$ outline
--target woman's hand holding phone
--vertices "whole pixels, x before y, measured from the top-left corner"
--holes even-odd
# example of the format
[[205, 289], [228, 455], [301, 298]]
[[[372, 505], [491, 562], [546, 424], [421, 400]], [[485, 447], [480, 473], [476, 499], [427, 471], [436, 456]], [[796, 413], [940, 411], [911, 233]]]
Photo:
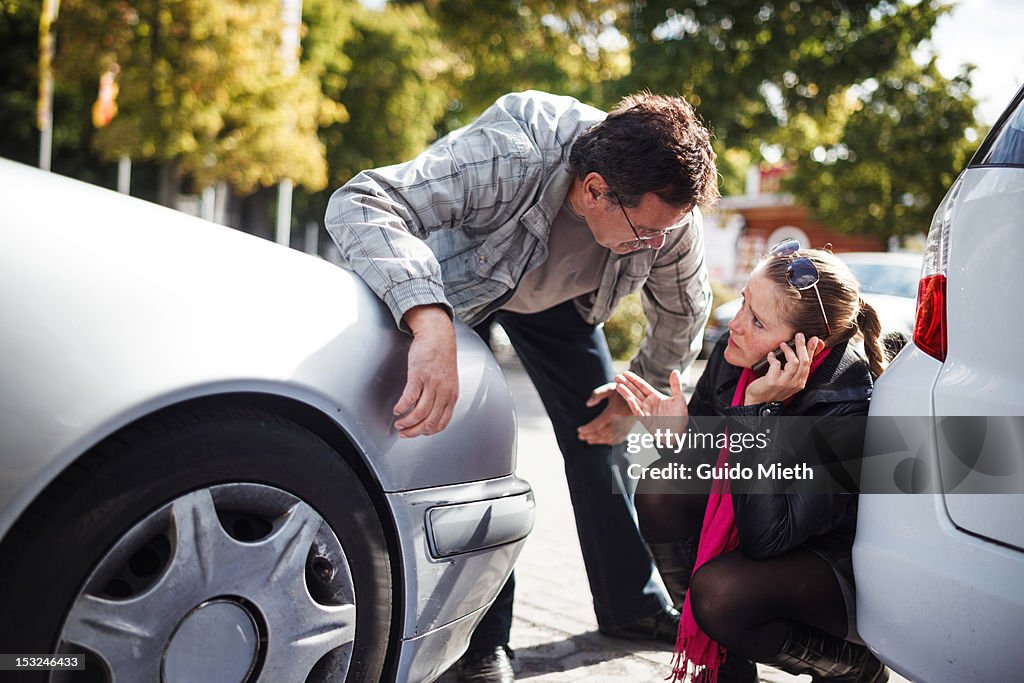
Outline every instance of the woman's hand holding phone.
[[[671, 395], [665, 395], [634, 373], [627, 371], [615, 376], [616, 391], [626, 402], [634, 416], [636, 416], [649, 432], [659, 428], [668, 429], [676, 434], [685, 432], [689, 419], [687, 406], [682, 384], [681, 373], [677, 370], [673, 370], [669, 378]], [[661, 418], [676, 418], [670, 421]]]
[[[767, 357], [752, 365], [751, 369], [754, 374], [759, 377], [763, 376], [769, 371], [769, 360]], [[780, 349], [774, 351], [770, 354], [784, 367], [786, 362], [784, 351], [780, 346]], [[795, 344], [795, 339], [784, 343], [786, 347], [793, 348]]]
[[[766, 359], [768, 366], [766, 374], [750, 383], [745, 391], [744, 404], [751, 405], [776, 401], [784, 401], [804, 388], [809, 376], [811, 364], [815, 356], [823, 350], [825, 345], [823, 341], [816, 336], [807, 341], [802, 333], [797, 333], [792, 342], [780, 344], [780, 349], [769, 354]], [[778, 358], [779, 354], [786, 359], [784, 363]]]

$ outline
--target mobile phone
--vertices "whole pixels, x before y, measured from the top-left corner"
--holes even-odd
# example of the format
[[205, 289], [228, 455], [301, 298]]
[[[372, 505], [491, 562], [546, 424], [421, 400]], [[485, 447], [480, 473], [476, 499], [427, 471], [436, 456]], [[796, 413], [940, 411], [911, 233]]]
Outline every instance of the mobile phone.
[[[751, 369], [753, 373], [759, 376], [765, 375], [768, 371], [770, 367], [768, 359], [764, 358], [752, 366]], [[785, 366], [787, 359], [785, 353], [782, 349], [777, 349], [774, 353], [775, 358], [780, 361], [782, 367]], [[795, 348], [795, 339], [786, 342], [787, 346], [791, 349]]]

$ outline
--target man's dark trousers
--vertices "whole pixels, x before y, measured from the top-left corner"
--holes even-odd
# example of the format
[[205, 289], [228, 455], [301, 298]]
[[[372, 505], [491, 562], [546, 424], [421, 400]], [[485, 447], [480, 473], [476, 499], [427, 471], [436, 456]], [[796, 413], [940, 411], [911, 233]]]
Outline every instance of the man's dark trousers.
[[[487, 340], [490, 323], [497, 322], [503, 327], [536, 388], [550, 418], [562, 454], [581, 547], [599, 626], [603, 628], [619, 627], [661, 611], [662, 603], [656, 595], [644, 593], [653, 569], [631, 513], [628, 500], [612, 470], [612, 447], [589, 445], [578, 438], [576, 429], [600, 415], [606, 403], [588, 409], [586, 402], [594, 389], [612, 380], [614, 374], [608, 347], [601, 329], [583, 321], [571, 300], [539, 313], [523, 314], [501, 311], [475, 329]], [[511, 577], [479, 624], [471, 640], [470, 650], [492, 649], [509, 642], [515, 577]]]

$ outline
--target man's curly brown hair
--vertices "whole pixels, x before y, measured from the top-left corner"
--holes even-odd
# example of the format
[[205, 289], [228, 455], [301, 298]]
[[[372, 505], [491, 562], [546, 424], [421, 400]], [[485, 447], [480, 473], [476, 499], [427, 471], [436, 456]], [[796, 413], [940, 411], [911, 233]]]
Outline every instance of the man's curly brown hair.
[[711, 145], [711, 135], [688, 102], [681, 98], [642, 92], [626, 96], [610, 111], [604, 121], [589, 128], [575, 141], [570, 154], [569, 163], [576, 176], [581, 179], [591, 172], [598, 172], [609, 185], [609, 193], [626, 206], [637, 206], [645, 193], [653, 192], [664, 202], [675, 207], [711, 206], [719, 199], [715, 153]]

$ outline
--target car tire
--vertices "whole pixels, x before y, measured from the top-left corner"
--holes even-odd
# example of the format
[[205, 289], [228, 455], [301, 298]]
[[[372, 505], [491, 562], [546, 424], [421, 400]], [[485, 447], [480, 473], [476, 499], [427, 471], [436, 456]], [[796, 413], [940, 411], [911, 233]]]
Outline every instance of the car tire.
[[[305, 428], [266, 412], [242, 407], [207, 406], [163, 411], [104, 441], [69, 467], [26, 510], [0, 546], [0, 651], [9, 654], [88, 653], [85, 673], [28, 673], [18, 681], [108, 681], [114, 669], [119, 680], [184, 680], [206, 671], [189, 658], [230, 658], [244, 662], [217, 663], [231, 672], [249, 666], [238, 681], [377, 681], [384, 667], [392, 616], [391, 566], [384, 531], [371, 499], [354, 471], [337, 452]], [[110, 666], [128, 656], [118, 642], [134, 639], [135, 661]], [[173, 634], [162, 643], [149, 632]], [[226, 677], [213, 671], [207, 680]], [[247, 637], [234, 638], [240, 626]], [[116, 630], [117, 641], [103, 633]]]

